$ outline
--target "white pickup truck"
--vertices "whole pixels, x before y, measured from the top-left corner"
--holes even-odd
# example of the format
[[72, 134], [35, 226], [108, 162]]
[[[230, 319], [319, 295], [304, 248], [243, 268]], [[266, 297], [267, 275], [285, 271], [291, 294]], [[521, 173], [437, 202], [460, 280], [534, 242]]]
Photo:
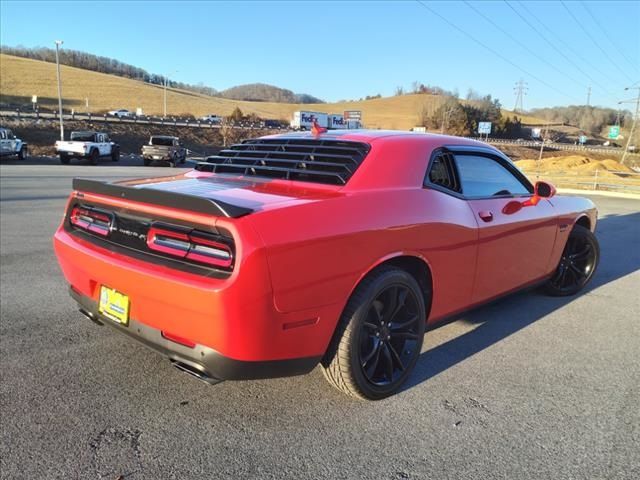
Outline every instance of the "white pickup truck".
[[0, 128], [0, 156], [11, 156], [15, 155], [19, 160], [23, 160], [27, 154], [27, 144], [14, 135], [10, 129]]
[[108, 157], [114, 162], [119, 160], [120, 154], [120, 146], [110, 140], [108, 134], [90, 131], [76, 131], [71, 133], [70, 141], [56, 141], [55, 146], [58, 155], [62, 164], [68, 164], [72, 158], [87, 158], [92, 165], [96, 165], [101, 157]]

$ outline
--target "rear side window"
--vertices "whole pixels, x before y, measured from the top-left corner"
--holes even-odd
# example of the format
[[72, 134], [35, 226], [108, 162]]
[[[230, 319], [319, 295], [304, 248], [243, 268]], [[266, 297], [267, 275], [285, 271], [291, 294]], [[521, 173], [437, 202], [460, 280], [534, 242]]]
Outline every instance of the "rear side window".
[[456, 155], [455, 160], [462, 189], [462, 194], [466, 197], [481, 197], [526, 195], [530, 194], [529, 188], [522, 182], [508, 169], [495, 159], [488, 157], [476, 155]]
[[432, 161], [428, 176], [428, 180], [430, 184], [455, 192], [460, 193], [460, 185], [456, 175], [454, 163], [451, 154], [445, 152], [441, 152], [436, 155]]

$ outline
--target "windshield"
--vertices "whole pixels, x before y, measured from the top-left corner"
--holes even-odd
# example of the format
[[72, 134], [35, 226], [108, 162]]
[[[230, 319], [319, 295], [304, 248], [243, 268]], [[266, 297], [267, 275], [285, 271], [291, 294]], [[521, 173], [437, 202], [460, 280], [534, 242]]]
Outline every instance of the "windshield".
[[94, 134], [90, 132], [72, 132], [71, 135], [71, 140], [74, 141], [79, 141], [90, 142], [94, 141]]
[[169, 137], [151, 137], [151, 141], [150, 144], [152, 145], [169, 146], [173, 145], [173, 138]]

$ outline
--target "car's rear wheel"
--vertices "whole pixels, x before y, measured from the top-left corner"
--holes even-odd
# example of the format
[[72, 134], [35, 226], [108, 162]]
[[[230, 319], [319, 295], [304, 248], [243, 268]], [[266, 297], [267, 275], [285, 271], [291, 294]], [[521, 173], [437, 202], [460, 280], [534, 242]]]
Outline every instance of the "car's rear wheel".
[[59, 156], [61, 164], [69, 164], [70, 162], [70, 157], [67, 155], [63, 153], [60, 153]]
[[119, 161], [120, 157], [120, 153], [119, 148], [115, 148], [112, 150], [111, 157], [112, 161], [115, 162]]
[[176, 167], [177, 163], [177, 155], [174, 153], [169, 161], [169, 166], [173, 168]]
[[598, 265], [600, 256], [599, 242], [595, 236], [589, 229], [579, 225], [575, 225], [569, 236], [557, 268], [545, 286], [546, 291], [550, 294], [556, 296], [562, 296], [573, 295], [585, 287], [592, 278]]
[[352, 295], [341, 317], [336, 333], [325, 358], [322, 363], [325, 376], [335, 387], [354, 397], [375, 400], [384, 398], [396, 393], [410, 375], [420, 354], [424, 335], [426, 314], [424, 295], [415, 278], [406, 271], [392, 267], [382, 267], [365, 278]]
[[152, 161], [150, 160], [152, 159], [147, 158], [143, 158], [144, 167], [145, 166], [150, 166]]
[[89, 160], [91, 165], [97, 165], [98, 163], [99, 157], [99, 153], [97, 149], [93, 149], [90, 153]]

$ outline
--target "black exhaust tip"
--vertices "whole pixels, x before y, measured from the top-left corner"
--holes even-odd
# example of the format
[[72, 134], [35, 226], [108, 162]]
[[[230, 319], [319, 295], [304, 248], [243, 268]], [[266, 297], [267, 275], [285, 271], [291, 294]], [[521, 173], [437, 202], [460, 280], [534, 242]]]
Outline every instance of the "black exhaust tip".
[[90, 312], [80, 307], [79, 311], [86, 317], [93, 322], [100, 326], [101, 326], [105, 325], [97, 318], [97, 316]]
[[170, 359], [171, 364], [177, 369], [194, 377], [210, 385], [214, 385], [222, 382], [222, 380], [209, 375], [204, 371], [200, 369], [196, 366], [179, 360], [174, 359]]

